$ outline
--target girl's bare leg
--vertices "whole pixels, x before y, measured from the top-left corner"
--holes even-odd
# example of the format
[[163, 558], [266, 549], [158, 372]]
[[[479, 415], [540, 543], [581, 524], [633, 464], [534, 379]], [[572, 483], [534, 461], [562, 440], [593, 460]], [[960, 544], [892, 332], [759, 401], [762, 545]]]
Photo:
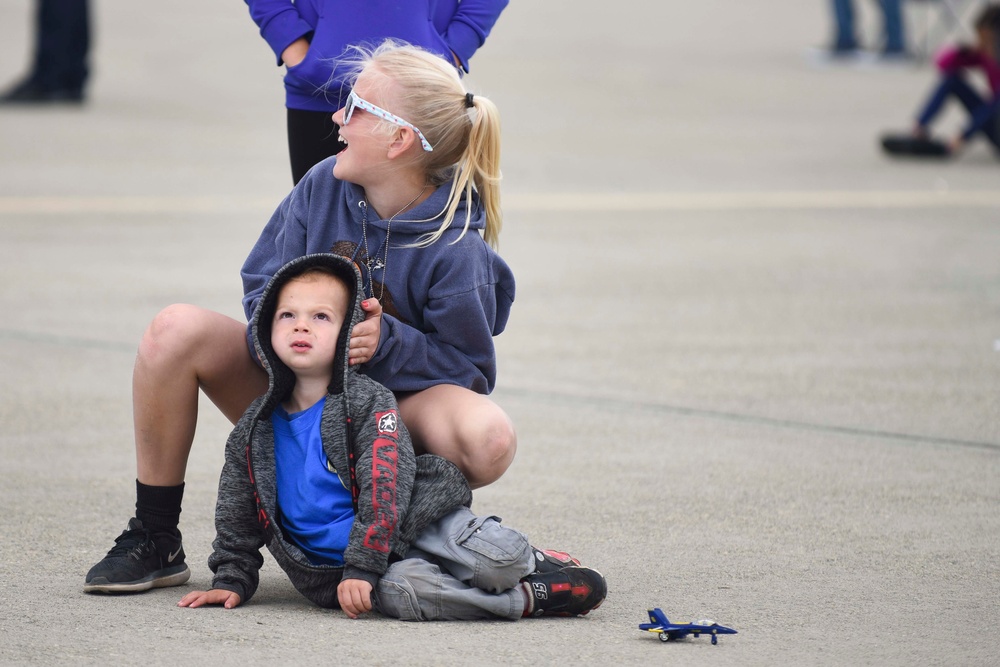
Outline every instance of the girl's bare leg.
[[460, 468], [473, 488], [485, 486], [499, 479], [511, 464], [516, 451], [516, 435], [512, 422], [505, 412], [488, 397], [454, 385], [439, 385], [406, 396], [399, 399], [400, 415], [410, 433], [418, 453], [424, 451], [446, 457]]
[[133, 373], [133, 405], [138, 481], [153, 486], [173, 486], [183, 482], [198, 415], [198, 392], [200, 387], [230, 421], [235, 423], [253, 400], [267, 390], [267, 374], [254, 363], [248, 352], [245, 336], [246, 325], [224, 315], [193, 306], [180, 304], [168, 307], [157, 315], [147, 329], [141, 341]]

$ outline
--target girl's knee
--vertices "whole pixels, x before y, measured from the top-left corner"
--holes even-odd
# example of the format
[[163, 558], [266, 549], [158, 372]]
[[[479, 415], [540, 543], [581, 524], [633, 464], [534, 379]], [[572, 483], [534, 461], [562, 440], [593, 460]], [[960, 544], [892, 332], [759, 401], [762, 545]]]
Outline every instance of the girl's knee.
[[517, 447], [517, 437], [513, 425], [507, 416], [501, 413], [498, 418], [485, 425], [478, 439], [472, 455], [474, 459], [474, 466], [479, 472], [478, 479], [473, 480], [474, 484], [484, 485], [499, 479], [512, 463]]
[[510, 465], [516, 451], [517, 441], [516, 433], [509, 419], [504, 415], [502, 420], [498, 420], [487, 433], [484, 438], [483, 449], [488, 461], [495, 465], [502, 465], [504, 470]]
[[174, 304], [163, 309], [155, 316], [146, 329], [140, 342], [138, 354], [140, 359], [149, 362], [182, 358], [186, 353], [191, 341], [198, 339], [201, 326], [201, 317], [202, 309], [186, 304]]
[[161, 310], [152, 320], [144, 333], [143, 340], [157, 342], [174, 338], [183, 333], [195, 319], [197, 310], [195, 307], [185, 304], [173, 304]]

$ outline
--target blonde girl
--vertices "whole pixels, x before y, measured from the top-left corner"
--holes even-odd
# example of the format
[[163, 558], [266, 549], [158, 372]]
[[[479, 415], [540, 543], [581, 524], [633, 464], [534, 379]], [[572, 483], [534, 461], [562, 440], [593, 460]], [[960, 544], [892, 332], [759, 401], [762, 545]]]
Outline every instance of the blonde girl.
[[[243, 266], [244, 308], [249, 322], [267, 280], [290, 259], [315, 252], [334, 252], [351, 258], [361, 271], [366, 292], [366, 318], [351, 333], [350, 363], [394, 392], [416, 448], [444, 456], [458, 465], [474, 488], [494, 482], [508, 469], [516, 450], [516, 435], [508, 415], [487, 396], [497, 381], [493, 337], [504, 330], [514, 296], [514, 276], [495, 250], [502, 223], [499, 196], [500, 123], [497, 109], [490, 100], [467, 92], [453, 67], [436, 56], [413, 46], [386, 42], [364, 57], [345, 107], [333, 114], [345, 146], [339, 154], [316, 165], [278, 206]], [[188, 578], [178, 527], [184, 476], [196, 425], [199, 388], [234, 424], [254, 398], [267, 390], [267, 376], [252, 353], [246, 323], [192, 305], [173, 305], [158, 313], [142, 338], [133, 378], [137, 474], [136, 514], [107, 556], [88, 573], [84, 590], [109, 592], [132, 591], [183, 583]]]

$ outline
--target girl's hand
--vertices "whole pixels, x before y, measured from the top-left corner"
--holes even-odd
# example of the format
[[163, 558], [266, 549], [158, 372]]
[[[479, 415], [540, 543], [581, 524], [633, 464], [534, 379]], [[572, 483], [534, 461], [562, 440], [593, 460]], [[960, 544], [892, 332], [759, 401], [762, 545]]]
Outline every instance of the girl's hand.
[[222, 605], [228, 609], [234, 608], [241, 603], [241, 599], [239, 595], [230, 591], [219, 589], [213, 589], [209, 591], [194, 591], [187, 594], [178, 602], [178, 607], [186, 607], [195, 608], [206, 605]]
[[362, 614], [372, 610], [371, 598], [372, 586], [366, 581], [358, 579], [343, 579], [338, 587], [338, 600], [341, 607], [350, 618], [355, 619]]
[[365, 363], [373, 357], [378, 349], [381, 331], [382, 306], [376, 298], [371, 298], [361, 302], [362, 308], [366, 314], [366, 318], [354, 326], [351, 337], [349, 353], [349, 365], [355, 365]]

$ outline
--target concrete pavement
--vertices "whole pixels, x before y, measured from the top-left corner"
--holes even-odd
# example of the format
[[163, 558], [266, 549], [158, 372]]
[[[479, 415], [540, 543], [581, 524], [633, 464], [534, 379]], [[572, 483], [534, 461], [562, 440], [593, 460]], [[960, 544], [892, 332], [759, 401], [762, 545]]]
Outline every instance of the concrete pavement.
[[[904, 127], [934, 74], [927, 65], [828, 67], [808, 54], [829, 32], [823, 3], [617, 3], [613, 16], [602, 3], [512, 3], [473, 65], [470, 87], [498, 102], [504, 119], [505, 225], [500, 248], [519, 280], [514, 315], [498, 343], [500, 375], [495, 397], [518, 425], [518, 458], [503, 480], [476, 493], [475, 510], [498, 514], [542, 545], [567, 550], [605, 573], [611, 589], [606, 603], [589, 617], [506, 623], [405, 624], [375, 617], [355, 622], [305, 603], [268, 557], [258, 597], [240, 610], [180, 610], [173, 605], [187, 587], [116, 598], [83, 595], [83, 576], [125, 525], [135, 498], [129, 374], [144, 324], [165, 304], [187, 301], [240, 317], [238, 266], [289, 184], [279, 70], [241, 4], [179, 2], [164, 5], [97, 3], [96, 73], [91, 99], [83, 109], [0, 109], [0, 608], [0, 664], [361, 662], [367, 664], [996, 664], [1000, 591], [1000, 262], [1000, 162], [984, 144], [951, 163], [888, 162], [875, 148], [879, 131]], [[205, 403], [189, 469], [182, 525], [194, 586], [207, 586], [215, 490], [228, 423]], [[709, 616], [740, 631], [712, 647], [706, 638], [665, 645], [636, 630], [651, 605], [682, 621]], [[0, 6], [0, 81], [17, 77], [29, 47], [30, 5]]]

